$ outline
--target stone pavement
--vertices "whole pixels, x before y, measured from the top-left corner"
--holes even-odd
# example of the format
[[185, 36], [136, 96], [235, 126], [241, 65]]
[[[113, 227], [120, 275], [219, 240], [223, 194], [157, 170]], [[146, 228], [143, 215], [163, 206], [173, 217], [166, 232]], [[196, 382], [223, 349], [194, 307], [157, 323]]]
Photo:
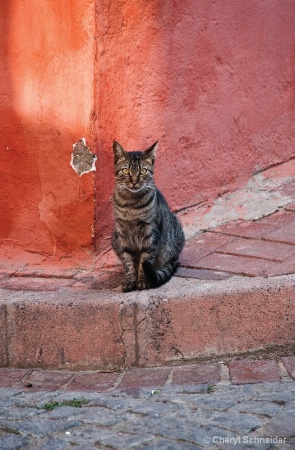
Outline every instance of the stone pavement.
[[18, 369], [0, 369], [0, 448], [4, 450], [17, 449], [55, 450], [71, 448], [87, 450], [93, 449], [184, 449], [293, 449], [295, 445], [295, 357], [284, 357], [279, 359], [257, 360], [241, 360], [192, 365], [179, 367], [165, 367], [133, 370], [114, 373], [49, 371]]

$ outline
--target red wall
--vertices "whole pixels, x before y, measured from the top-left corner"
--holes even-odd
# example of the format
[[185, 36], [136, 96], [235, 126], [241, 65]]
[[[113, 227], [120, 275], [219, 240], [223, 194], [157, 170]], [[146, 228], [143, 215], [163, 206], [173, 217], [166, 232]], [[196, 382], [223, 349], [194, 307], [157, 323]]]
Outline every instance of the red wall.
[[98, 243], [105, 242], [102, 238], [109, 235], [111, 216], [110, 195], [112, 187], [112, 139], [116, 139], [128, 150], [145, 148], [156, 140], [160, 140], [156, 170], [157, 183], [175, 209], [195, 204], [241, 185], [253, 172], [294, 156], [295, 132], [295, 96], [294, 92], [295, 70], [295, 0], [225, 0], [213, 1], [203, 0], [161, 1], [130, 0], [110, 2], [103, 0], [98, 2], [98, 33], [100, 40], [97, 74], [98, 106], [98, 134], [100, 169], [97, 186], [101, 201], [97, 203], [97, 218], [96, 227]]
[[[174, 2], [164, 0], [72, 0], [68, 2], [57, 0], [33, 1], [11, 0], [0, 2], [0, 90], [1, 136], [0, 183], [1, 197], [0, 220], [0, 242], [8, 242], [33, 251], [54, 254], [70, 253], [82, 247], [91, 248], [93, 223], [98, 253], [110, 244], [112, 221], [113, 158], [112, 143], [115, 138], [128, 150], [145, 148], [156, 140], [160, 141], [156, 166], [156, 181], [174, 209], [180, 209], [214, 197], [223, 192], [240, 186], [253, 172], [294, 156], [295, 126], [295, 0], [185, 0]], [[70, 165], [72, 146], [83, 136], [92, 150], [97, 152], [97, 171], [79, 177]], [[96, 216], [94, 221], [94, 174], [96, 182]]]
[[68, 253], [83, 247], [91, 248], [94, 209], [93, 186], [93, 172], [79, 177], [70, 165], [72, 145], [84, 136], [90, 145], [93, 140], [91, 133], [92, 121], [93, 93], [95, 1], [83, 0], [71, 0], [70, 4], [64, 1], [48, 0], [37, 2], [33, 0], [0, 1], [0, 31], [1, 35], [0, 58], [0, 96], [1, 138], [0, 183], [1, 197], [0, 220], [0, 242], [8, 242], [29, 250], [51, 254]]

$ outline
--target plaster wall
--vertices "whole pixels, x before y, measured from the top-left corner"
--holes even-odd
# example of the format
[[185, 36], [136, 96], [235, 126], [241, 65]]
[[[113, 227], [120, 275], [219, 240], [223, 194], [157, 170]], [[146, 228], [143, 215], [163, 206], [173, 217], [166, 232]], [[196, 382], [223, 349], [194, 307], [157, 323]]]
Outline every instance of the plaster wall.
[[86, 138], [87, 144], [91, 146], [93, 140], [92, 125], [93, 90], [95, 9], [94, 0], [71, 0], [71, 2], [51, 0], [37, 2], [33, 0], [0, 1], [0, 115], [1, 119], [0, 138], [1, 153], [0, 174], [1, 205], [0, 212], [0, 242], [10, 243], [31, 251], [52, 255], [67, 254], [83, 247], [90, 248], [92, 244], [92, 229], [94, 210], [93, 172], [79, 177], [70, 165], [73, 144], [82, 137]]
[[[114, 184], [112, 143], [115, 138], [128, 150], [143, 149], [159, 139], [158, 157], [156, 163], [156, 181], [174, 210], [192, 206], [238, 187], [256, 171], [294, 157], [295, 123], [295, 4], [293, 0], [184, 0], [180, 1], [154, 0], [74, 0], [70, 2], [55, 0], [33, 1], [11, 0], [0, 2], [0, 94], [1, 140], [0, 184], [1, 194], [0, 223], [0, 243], [5, 242], [36, 252], [50, 254], [71, 254], [81, 248], [92, 249], [94, 227], [96, 249], [99, 254], [109, 245], [113, 219], [111, 199]], [[73, 147], [83, 137], [92, 152], [97, 153], [96, 170], [80, 176], [70, 164]]]
[[156, 163], [156, 182], [172, 206], [176, 210], [202, 202], [239, 186], [257, 171], [295, 156], [294, 146], [295, 138], [295, 4], [293, 0], [196, 0], [168, 1], [120, 0], [112, 2], [101, 0], [98, 4], [98, 32], [99, 38], [97, 76], [97, 126], [99, 175], [95, 181], [100, 200], [97, 204], [96, 234], [99, 247], [110, 234], [111, 201], [113, 160], [111, 146], [114, 138], [127, 150], [143, 149], [159, 139], [158, 157]]

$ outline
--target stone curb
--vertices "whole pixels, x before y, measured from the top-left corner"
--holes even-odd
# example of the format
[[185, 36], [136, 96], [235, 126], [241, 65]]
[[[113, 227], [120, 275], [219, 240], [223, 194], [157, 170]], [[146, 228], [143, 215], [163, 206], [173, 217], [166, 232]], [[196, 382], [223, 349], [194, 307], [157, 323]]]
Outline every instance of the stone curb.
[[169, 284], [155, 290], [122, 294], [114, 290], [83, 291], [67, 288], [51, 292], [30, 292], [0, 291], [0, 322], [1, 326], [0, 347], [1, 367], [44, 368], [76, 370], [120, 370], [132, 367], [150, 367], [193, 362], [201, 358], [205, 359], [227, 355], [235, 355], [278, 347], [282, 348], [294, 345], [295, 301], [295, 275], [269, 279], [237, 277], [212, 282], [174, 277]]

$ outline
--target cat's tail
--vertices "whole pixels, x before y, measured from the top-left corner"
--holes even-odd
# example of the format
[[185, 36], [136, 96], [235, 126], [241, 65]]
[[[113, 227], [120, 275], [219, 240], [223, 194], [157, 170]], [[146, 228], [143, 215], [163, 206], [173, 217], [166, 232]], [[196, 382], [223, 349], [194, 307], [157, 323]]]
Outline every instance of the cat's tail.
[[161, 268], [157, 270], [155, 270], [152, 264], [147, 260], [146, 259], [143, 263], [143, 268], [145, 276], [147, 280], [152, 286], [153, 287], [158, 287], [169, 281], [172, 276], [175, 272], [178, 266], [179, 265], [177, 261], [170, 262]]

